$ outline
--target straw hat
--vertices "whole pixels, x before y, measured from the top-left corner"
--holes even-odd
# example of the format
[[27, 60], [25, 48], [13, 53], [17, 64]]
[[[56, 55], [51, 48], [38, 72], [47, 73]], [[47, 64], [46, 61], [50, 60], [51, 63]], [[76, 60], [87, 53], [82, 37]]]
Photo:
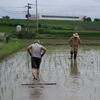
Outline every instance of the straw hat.
[[79, 37], [78, 33], [74, 33], [73, 36], [74, 37]]

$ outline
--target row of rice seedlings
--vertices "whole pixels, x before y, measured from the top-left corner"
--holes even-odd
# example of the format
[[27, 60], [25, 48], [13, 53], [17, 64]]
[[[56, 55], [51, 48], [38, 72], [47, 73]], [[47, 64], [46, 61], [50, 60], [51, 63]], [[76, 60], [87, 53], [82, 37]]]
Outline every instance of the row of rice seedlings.
[[[24, 63], [24, 66], [25, 66], [25, 63], [22, 61], [22, 59], [24, 55], [22, 55], [22, 53], [19, 52], [19, 53], [16, 55], [18, 58], [21, 58], [16, 61], [16, 66], [15, 66], [15, 70], [13, 71], [14, 73], [13, 73], [15, 77], [14, 77], [14, 79], [16, 81], [18, 79], [18, 73], [20, 69], [20, 70]], [[16, 66], [18, 66], [17, 68]], [[21, 55], [22, 55], [22, 56]], [[19, 57], [20, 56], [20, 57]]]
[[[65, 72], [63, 73], [61, 72], [65, 71], [63, 61], [64, 59], [63, 54], [64, 54], [63, 50], [58, 50], [56, 51], [57, 55], [56, 58], [57, 58], [56, 62], [57, 66], [57, 76], [58, 78], [57, 79], [63, 79], [64, 75], [65, 77]], [[62, 77], [63, 78], [61, 78], [61, 77]]]
[[54, 55], [54, 61], [53, 59], [55, 68], [56, 70], [57, 65], [55, 64], [57, 64], [56, 62], [57, 58], [56, 57], [57, 55], [55, 50]]
[[12, 100], [13, 100], [14, 94], [14, 89], [12, 87], [11, 92], [11, 96]]
[[58, 57], [59, 53], [59, 50], [55, 50], [54, 53], [54, 69], [55, 67], [54, 72], [55, 78], [58, 82], [59, 80], [60, 77], [59, 76], [59, 65], [58, 67], [59, 61]]
[[15, 81], [19, 78], [18, 74], [17, 73], [14, 79]]
[[53, 56], [52, 58], [53, 54], [53, 53], [52, 49], [50, 54], [49, 55], [48, 66], [47, 70], [48, 68], [48, 81], [50, 81], [52, 76], [51, 77], [52, 73], [53, 61]]
[[0, 86], [2, 95], [4, 94], [4, 89], [5, 88], [1, 87]]
[[[49, 74], [48, 72], [49, 80], [50, 81], [52, 75], [55, 73], [55, 74], [53, 77], [55, 77], [55, 75], [57, 76], [58, 71], [56, 70], [58, 70], [56, 60], [56, 52], [57, 54], [56, 50], [54, 50], [52, 51], [51, 49], [52, 54], [48, 55], [50, 56], [48, 62], [50, 67], [49, 68]], [[51, 70], [51, 71], [50, 72], [50, 70]]]
[[[89, 80], [92, 82], [90, 84], [92, 85], [93, 84], [92, 80], [90, 80], [90, 77], [92, 78], [93, 77], [99, 78], [98, 73], [97, 75], [95, 71], [98, 70], [98, 66], [97, 63], [98, 65], [98, 60], [94, 59], [93, 58], [93, 63], [94, 62], [96, 63], [91, 64], [91, 56], [92, 58], [95, 56], [91, 55], [86, 63], [86, 61], [83, 60], [83, 64], [85, 62], [86, 64], [84, 67], [84, 69], [87, 69], [83, 71], [87, 73], [84, 75], [87, 75], [88, 79]], [[94, 50], [94, 52], [95, 52], [95, 51]], [[82, 63], [82, 62], [81, 61], [81, 63]], [[82, 70], [81, 69], [81, 71], [82, 71]], [[92, 77], [91, 76], [92, 74]], [[95, 80], [94, 79], [94, 81], [95, 81]]]
[[[56, 51], [57, 54], [58, 54], [58, 56], [56, 56], [58, 60], [55, 61], [59, 63], [55, 63], [60, 66], [57, 66], [57, 69], [58, 71], [57, 72], [58, 74], [57, 76], [59, 76], [60, 73], [62, 73], [62, 71], [64, 71], [63, 75], [64, 74], [65, 78], [66, 78], [66, 71], [65, 71], [65, 67], [64, 66], [65, 64], [63, 63], [64, 61], [63, 62], [64, 58], [63, 55], [66, 55], [64, 54], [64, 50], [61, 49], [61, 50]], [[59, 72], [59, 70], [61, 71]], [[58, 69], [58, 68], [60, 68]], [[63, 70], [62, 70], [63, 69]], [[63, 77], [63, 76], [62, 77]]]
[[49, 54], [50, 58], [49, 56], [48, 65], [49, 70], [50, 70], [50, 66], [52, 62], [51, 59], [52, 61], [52, 56], [53, 55]]

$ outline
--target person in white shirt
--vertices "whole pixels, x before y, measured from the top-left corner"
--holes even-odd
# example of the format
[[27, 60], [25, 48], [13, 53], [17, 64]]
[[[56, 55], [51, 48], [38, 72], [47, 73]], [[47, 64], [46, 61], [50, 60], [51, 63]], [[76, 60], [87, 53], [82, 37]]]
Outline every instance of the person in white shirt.
[[35, 40], [33, 44], [29, 45], [27, 48], [27, 50], [31, 57], [31, 63], [32, 71], [32, 75], [33, 75], [35, 80], [37, 80], [39, 77], [40, 70], [39, 72], [40, 67], [41, 59], [46, 52], [46, 48], [44, 46], [40, 45], [40, 41], [39, 40]]

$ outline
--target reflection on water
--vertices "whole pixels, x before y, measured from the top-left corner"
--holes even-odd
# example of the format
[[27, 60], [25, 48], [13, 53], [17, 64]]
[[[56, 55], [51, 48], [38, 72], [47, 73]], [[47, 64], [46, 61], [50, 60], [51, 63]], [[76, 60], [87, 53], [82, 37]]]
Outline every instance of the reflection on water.
[[49, 50], [48, 49], [46, 54], [42, 59], [40, 73], [40, 81], [36, 81], [36, 82], [43, 83], [57, 83], [57, 85], [45, 85], [41, 86], [41, 85], [23, 86], [20, 84], [29, 84], [34, 83], [33, 76], [32, 78], [31, 70], [30, 57], [26, 51], [27, 50], [19, 51], [17, 53], [13, 54], [7, 58], [0, 62], [0, 100], [99, 100], [100, 98], [100, 88], [99, 90], [100, 84], [100, 51], [98, 48], [94, 49], [84, 47], [79, 48], [79, 50], [78, 55], [76, 60], [72, 59], [68, 59], [68, 57], [70, 49], [66, 49], [66, 46], [62, 46], [62, 48], [58, 46], [59, 47], [57, 49]]
[[42, 88], [40, 88], [40, 86], [35, 87], [37, 86], [35, 86], [32, 90], [31, 88], [30, 94], [29, 92], [30, 98], [32, 100], [42, 100], [43, 96], [42, 92]]
[[[19, 52], [14, 54], [13, 54], [7, 58], [0, 62], [0, 98], [1, 98], [0, 100], [15, 100], [18, 98], [15, 98], [17, 95], [16, 92], [20, 91], [19, 94], [21, 93], [20, 87], [21, 83], [21, 82], [25, 82], [29, 81], [29, 78], [31, 78], [30, 75], [30, 69], [28, 68], [27, 61], [27, 53], [22, 51]], [[21, 95], [18, 96], [19, 98]], [[24, 57], [24, 61], [23, 59]]]
[[70, 71], [71, 75], [76, 76], [76, 78], [79, 74], [77, 64], [77, 59], [71, 59], [70, 67]]

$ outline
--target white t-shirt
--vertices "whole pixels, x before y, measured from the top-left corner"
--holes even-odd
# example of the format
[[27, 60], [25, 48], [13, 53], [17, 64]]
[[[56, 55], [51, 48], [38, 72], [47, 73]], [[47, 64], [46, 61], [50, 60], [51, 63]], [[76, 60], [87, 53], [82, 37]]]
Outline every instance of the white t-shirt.
[[42, 58], [41, 57], [41, 53], [44, 47], [41, 45], [37, 43], [33, 44], [30, 45], [32, 57]]

